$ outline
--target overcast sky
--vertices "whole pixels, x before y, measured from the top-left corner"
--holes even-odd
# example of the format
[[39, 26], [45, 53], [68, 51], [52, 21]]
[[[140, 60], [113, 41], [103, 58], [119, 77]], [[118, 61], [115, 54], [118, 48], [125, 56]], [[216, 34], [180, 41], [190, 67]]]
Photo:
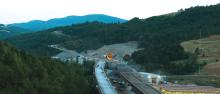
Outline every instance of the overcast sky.
[[192, 7], [190, 6], [205, 5], [211, 5], [215, 4], [220, 3], [220, 0], [0, 0], [0, 23], [7, 24], [11, 23], [24, 22], [32, 20], [47, 20], [53, 18], [58, 18], [73, 15], [77, 15], [98, 14], [105, 14], [109, 15], [126, 19], [130, 19], [134, 17], [145, 18], [152, 16], [164, 14], [177, 11], [182, 8], [182, 9]]

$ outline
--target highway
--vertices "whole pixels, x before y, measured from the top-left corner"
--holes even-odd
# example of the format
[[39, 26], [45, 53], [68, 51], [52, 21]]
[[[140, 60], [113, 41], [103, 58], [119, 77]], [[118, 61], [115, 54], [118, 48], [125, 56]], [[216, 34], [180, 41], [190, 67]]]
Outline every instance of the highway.
[[[117, 60], [112, 60], [116, 62], [116, 61], [120, 64], [118, 65], [122, 64], [120, 68], [119, 67], [120, 72], [120, 75], [126, 80], [135, 88], [140, 92], [143, 94], [160, 94], [160, 93], [156, 91], [156, 90], [146, 83], [144, 82], [147, 82], [138, 78], [141, 78], [137, 76], [138, 72], [134, 69], [125, 64], [123, 64], [121, 63]], [[95, 60], [96, 64], [95, 63], [94, 70], [95, 76], [98, 86], [98, 88], [101, 94], [118, 94], [118, 93], [115, 88], [111, 83], [104, 70], [106, 62], [105, 59], [89, 57], [86, 58], [90, 59]], [[66, 49], [61, 47], [59, 47], [56, 45], [50, 45], [48, 46], [62, 51], [70, 52], [71, 50]]]
[[[137, 88], [137, 92], [141, 92], [140, 93], [141, 94], [160, 94], [160, 92], [159, 92], [149, 85], [148, 85], [147, 81], [144, 80], [140, 78], [138, 74], [139, 74], [138, 72], [134, 72], [129, 66], [128, 69], [125, 65], [124, 68], [129, 70], [129, 72], [121, 72], [119, 73], [125, 80], [126, 81], [130, 83], [136, 90]], [[96, 79], [98, 83], [99, 89], [101, 92], [101, 94], [118, 94], [116, 90], [112, 85], [110, 81], [105, 73], [104, 68], [106, 63], [103, 59], [103, 61], [97, 61], [95, 67], [95, 73]], [[136, 93], [138, 94], [140, 94], [138, 93]]]
[[120, 75], [125, 79], [134, 87], [141, 93], [144, 94], [160, 94], [160, 92], [159, 92], [146, 83], [146, 81], [144, 81], [141, 79], [140, 78], [137, 72], [121, 72]]
[[95, 76], [97, 80], [99, 88], [102, 94], [118, 94], [114, 88], [111, 84], [111, 83], [108, 78], [104, 71], [105, 63], [107, 62], [103, 61], [98, 61], [95, 66]]

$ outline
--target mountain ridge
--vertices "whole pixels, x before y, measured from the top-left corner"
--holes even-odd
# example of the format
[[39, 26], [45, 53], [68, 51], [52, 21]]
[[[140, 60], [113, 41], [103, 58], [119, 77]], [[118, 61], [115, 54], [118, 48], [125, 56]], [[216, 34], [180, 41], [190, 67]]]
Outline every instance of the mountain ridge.
[[9, 26], [2, 24], [0, 24], [0, 40], [3, 39], [11, 37], [25, 33], [31, 32], [31, 30], [24, 29], [19, 27], [13, 26]]
[[28, 29], [35, 31], [39, 31], [44, 30], [55, 27], [61, 26], [65, 26], [74, 24], [78, 24], [88, 22], [94, 22], [94, 21], [106, 23], [122, 23], [127, 21], [127, 20], [116, 17], [111, 16], [102, 14], [88, 14], [90, 15], [79, 16], [71, 15], [73, 16], [68, 16], [61, 18], [55, 18], [44, 21], [40, 20], [33, 20], [26, 22], [19, 23], [9, 24], [9, 26], [15, 26], [23, 28]]

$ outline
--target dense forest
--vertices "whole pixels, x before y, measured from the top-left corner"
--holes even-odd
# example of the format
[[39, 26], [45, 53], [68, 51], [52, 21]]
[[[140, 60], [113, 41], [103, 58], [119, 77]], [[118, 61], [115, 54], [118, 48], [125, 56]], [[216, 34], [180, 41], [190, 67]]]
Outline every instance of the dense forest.
[[93, 64], [92, 62], [85, 63], [84, 65], [79, 65], [75, 63], [68, 62], [64, 63], [57, 60], [52, 60], [48, 58], [37, 58], [20, 51], [3, 42], [0, 42], [0, 90], [1, 94], [96, 94], [93, 78], [93, 72], [92, 74], [93, 66], [92, 68]]
[[[159, 16], [156, 16], [145, 19], [134, 18], [129, 21], [125, 23], [121, 23], [107, 24], [96, 22], [92, 22], [74, 25], [54, 28], [39, 32], [30, 34], [24, 34], [24, 35], [12, 38], [6, 40], [17, 47], [27, 51], [33, 54], [43, 56], [48, 56], [53, 55], [60, 52], [47, 46], [53, 44], [58, 44], [63, 46], [69, 49], [73, 49], [79, 51], [84, 51], [90, 49], [95, 49], [102, 46], [102, 45], [118, 43], [130, 41], [138, 41], [139, 47], [145, 49], [135, 52], [132, 56], [133, 60], [137, 63], [145, 66], [145, 69], [150, 72], [156, 72], [161, 71], [173, 74], [188, 74], [197, 71], [199, 64], [193, 54], [186, 53], [180, 45], [181, 42], [188, 40], [194, 39], [198, 39], [201, 32], [203, 38], [211, 35], [220, 33], [220, 5], [212, 5], [210, 6], [199, 6], [180, 10], [177, 12]], [[59, 31], [63, 34], [56, 34], [55, 31]]]

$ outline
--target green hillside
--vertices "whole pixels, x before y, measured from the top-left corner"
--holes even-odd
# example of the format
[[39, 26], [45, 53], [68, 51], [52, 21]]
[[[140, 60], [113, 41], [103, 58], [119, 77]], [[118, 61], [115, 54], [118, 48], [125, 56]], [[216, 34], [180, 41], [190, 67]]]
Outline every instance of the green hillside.
[[[209, 37], [196, 40], [185, 41], [181, 43], [182, 47], [184, 47], [184, 49], [186, 52], [195, 53], [198, 55], [198, 61], [202, 62], [206, 62], [208, 64], [202, 69], [200, 74], [207, 74], [216, 75], [220, 75], [220, 70], [218, 70], [220, 67], [219, 59], [220, 57], [220, 49], [219, 51], [220, 45], [220, 35], [214, 35]], [[199, 51], [197, 50], [196, 52], [196, 49], [200, 49]]]
[[88, 72], [93, 68], [92, 65], [89, 65], [83, 66], [72, 63], [63, 63], [59, 61], [48, 59], [50, 58], [37, 58], [20, 51], [15, 48], [12, 47], [5, 43], [1, 42], [0, 43], [0, 90], [1, 94], [89, 94], [93, 93], [95, 94], [92, 78], [92, 72]]
[[[6, 41], [10, 42], [10, 43], [33, 54], [42, 56], [53, 55], [59, 52], [47, 46], [53, 44], [58, 44], [63, 46], [69, 49], [73, 49], [79, 51], [84, 51], [90, 49], [95, 49], [103, 45], [131, 41], [138, 41], [140, 48], [144, 48], [143, 50], [135, 52], [132, 56], [133, 60], [137, 63], [145, 66], [145, 69], [150, 72], [159, 72], [161, 71], [173, 74], [188, 74], [197, 71], [199, 65], [198, 64], [196, 58], [193, 54], [189, 54], [183, 51], [185, 50], [180, 46], [180, 43], [187, 40], [198, 39], [201, 30], [204, 36], [201, 37], [207, 37], [207, 36], [220, 33], [220, 5], [214, 5], [210, 6], [200, 6], [194, 7], [187, 9], [181, 10], [171, 15], [166, 15], [156, 16], [145, 19], [141, 19], [135, 18], [125, 23], [119, 24], [107, 24], [95, 22], [81, 24], [63, 27], [59, 27], [36, 33], [23, 35], [18, 37], [11, 38]], [[62, 32], [62, 36], [53, 32], [58, 31]]]
[[4, 24], [0, 24], [0, 40], [4, 40], [3, 39], [18, 35], [25, 33], [31, 32], [31, 30], [24, 29], [19, 27], [11, 26], [5, 26]]

